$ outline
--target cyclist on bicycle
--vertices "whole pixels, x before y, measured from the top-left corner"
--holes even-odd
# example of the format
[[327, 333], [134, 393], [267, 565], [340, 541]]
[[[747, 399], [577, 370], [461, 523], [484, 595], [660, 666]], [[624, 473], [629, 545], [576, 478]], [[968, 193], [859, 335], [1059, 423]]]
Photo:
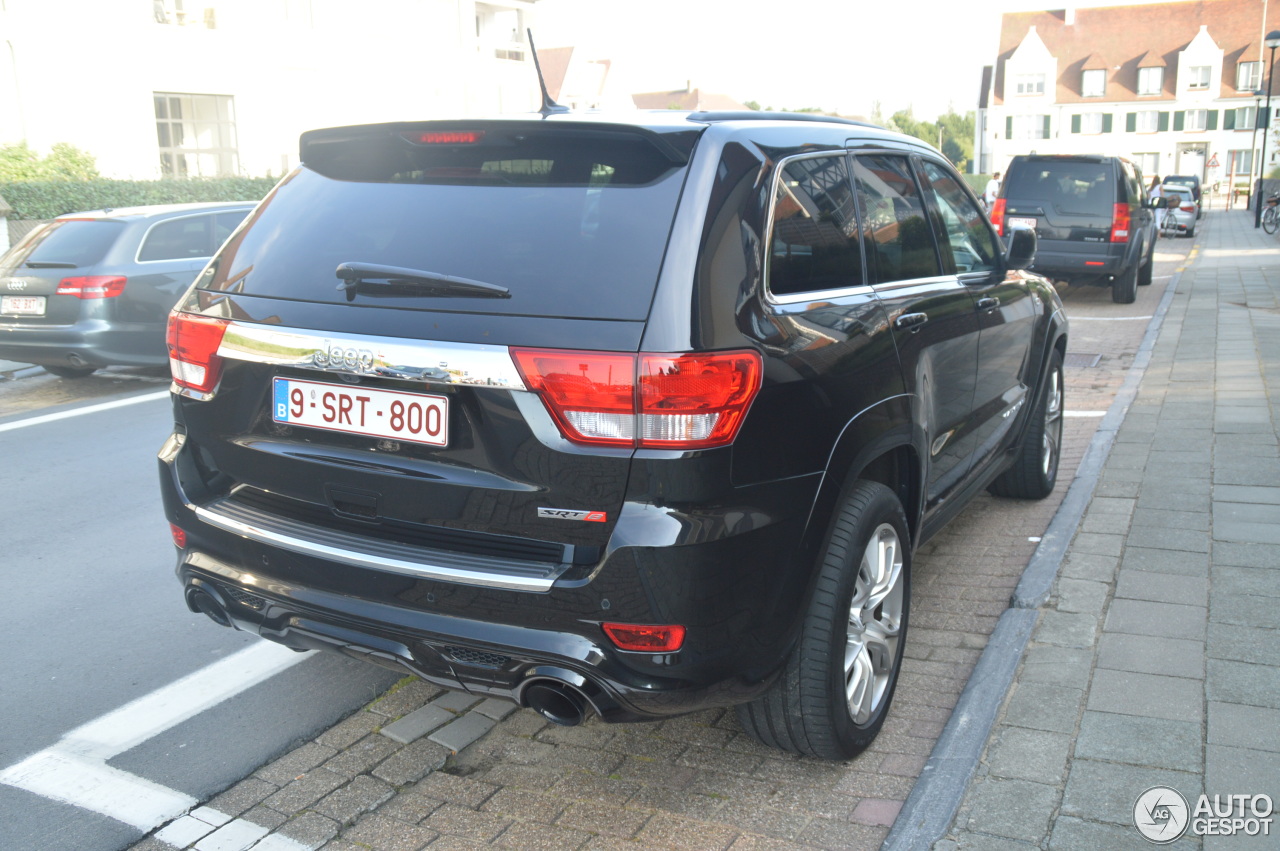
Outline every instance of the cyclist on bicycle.
[[1163, 238], [1163, 223], [1167, 212], [1165, 204], [1163, 201], [1164, 195], [1161, 178], [1155, 175], [1149, 188], [1149, 200], [1153, 202], [1160, 202], [1151, 204], [1155, 208], [1156, 224], [1156, 230], [1158, 238]]

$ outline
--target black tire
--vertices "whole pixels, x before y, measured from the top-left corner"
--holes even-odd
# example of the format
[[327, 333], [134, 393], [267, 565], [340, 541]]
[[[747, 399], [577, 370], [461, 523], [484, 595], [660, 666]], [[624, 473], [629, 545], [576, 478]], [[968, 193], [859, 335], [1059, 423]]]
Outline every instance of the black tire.
[[1196, 231], [1196, 225], [1193, 224], [1186, 232], [1186, 236], [1189, 238], [1194, 238]]
[[1113, 302], [1120, 304], [1129, 304], [1136, 301], [1137, 291], [1138, 263], [1136, 262], [1128, 269], [1116, 277], [1112, 284], [1111, 290]]
[[[819, 564], [819, 575], [797, 644], [791, 652], [778, 679], [764, 695], [736, 709], [745, 730], [767, 746], [825, 759], [846, 760], [863, 751], [879, 733], [892, 700], [902, 663], [910, 596], [910, 537], [903, 508], [892, 490], [878, 483], [858, 479], [848, 486], [834, 517]], [[847, 693], [850, 682], [854, 684], [852, 698]]]
[[1012, 466], [993, 482], [989, 489], [996, 496], [1026, 499], [1042, 499], [1053, 491], [1060, 462], [1064, 406], [1063, 356], [1056, 347], [1051, 355], [1049, 369], [1037, 398], [1036, 405], [1021, 444], [1016, 451], [1016, 458]]
[[87, 377], [97, 371], [98, 367], [79, 367], [48, 365], [42, 365], [45, 371], [61, 378], [72, 379]]
[[1146, 252], [1146, 261], [1140, 269], [1138, 273], [1137, 282], [1138, 286], [1147, 286], [1151, 284], [1153, 280], [1154, 264], [1154, 239]]

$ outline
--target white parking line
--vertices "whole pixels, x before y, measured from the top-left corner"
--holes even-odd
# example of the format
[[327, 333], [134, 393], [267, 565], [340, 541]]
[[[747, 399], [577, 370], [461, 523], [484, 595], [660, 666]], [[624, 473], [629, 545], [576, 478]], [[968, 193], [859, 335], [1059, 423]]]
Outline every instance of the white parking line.
[[1139, 316], [1107, 317], [1098, 317], [1071, 315], [1070, 322], [1087, 321], [1105, 321], [1109, 322], [1120, 321], [1144, 321], [1153, 319], [1153, 315]]
[[1064, 417], [1073, 418], [1101, 418], [1106, 415], [1106, 411], [1074, 411], [1068, 410], [1063, 413]]
[[298, 653], [268, 641], [261, 641], [66, 733], [58, 743], [0, 772], [0, 783], [20, 788], [51, 799], [96, 812], [146, 831], [186, 812], [198, 802], [190, 796], [106, 765], [107, 760], [305, 660], [311, 653]]
[[98, 412], [161, 399], [170, 396], [169, 391], [165, 390], [108, 402], [96, 404], [52, 414], [40, 415], [7, 423], [0, 424], [0, 432], [8, 431]]

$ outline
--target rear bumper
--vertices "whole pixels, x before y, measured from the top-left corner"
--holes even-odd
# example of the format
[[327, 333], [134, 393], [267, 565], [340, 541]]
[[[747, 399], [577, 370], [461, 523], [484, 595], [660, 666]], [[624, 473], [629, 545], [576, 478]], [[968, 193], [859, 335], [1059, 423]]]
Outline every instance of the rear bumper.
[[[611, 546], [586, 578], [555, 580], [545, 592], [478, 585], [373, 569], [288, 549], [204, 522], [183, 488], [183, 440], [175, 436], [160, 454], [160, 475], [167, 518], [188, 534], [176, 568], [193, 610], [209, 611], [191, 601], [196, 591], [211, 595], [228, 624], [296, 649], [326, 649], [410, 673], [443, 687], [524, 703], [527, 685], [546, 679], [576, 688], [606, 722], [654, 719], [749, 701], [767, 688], [786, 655], [809, 579], [797, 547], [818, 483], [816, 475], [745, 489], [743, 504], [706, 507], [691, 525], [669, 510], [628, 503], [616, 525]], [[689, 632], [680, 651], [659, 654], [621, 651], [608, 641], [599, 624], [605, 621], [684, 624]]]
[[1046, 245], [1046, 241], [1041, 241], [1031, 270], [1052, 279], [1074, 280], [1100, 276], [1116, 276], [1125, 271], [1129, 246], [1125, 244], [1116, 244], [1114, 249], [1104, 248], [1092, 251], [1068, 251], [1054, 250], [1052, 244]]
[[23, 324], [7, 319], [0, 321], [0, 358], [25, 363], [71, 366], [165, 366], [167, 362], [163, 327], [136, 323], [125, 324], [94, 319], [67, 325], [47, 325]]

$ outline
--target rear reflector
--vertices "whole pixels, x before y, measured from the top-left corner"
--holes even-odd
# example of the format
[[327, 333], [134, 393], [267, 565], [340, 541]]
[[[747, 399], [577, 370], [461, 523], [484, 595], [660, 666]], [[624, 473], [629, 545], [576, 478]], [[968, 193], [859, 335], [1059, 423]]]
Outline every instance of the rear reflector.
[[177, 548], [182, 549], [186, 548], [187, 538], [186, 532], [175, 524], [169, 524], [173, 541]]
[[1006, 199], [1002, 198], [997, 198], [991, 210], [990, 219], [995, 228], [998, 235], [1005, 236], [1005, 230], [1004, 223], [1006, 207]]
[[1130, 215], [1129, 205], [1117, 201], [1113, 208], [1113, 219], [1110, 242], [1115, 243], [1127, 243], [1129, 239]]
[[217, 353], [229, 320], [175, 311], [170, 313], [167, 330], [167, 343], [172, 376], [177, 385], [204, 393], [211, 393], [220, 378], [221, 360]]
[[65, 278], [60, 281], [56, 290], [57, 295], [71, 295], [81, 299], [96, 299], [117, 297], [123, 292], [127, 281], [127, 277], [117, 276], [78, 276]]
[[484, 138], [484, 131], [406, 131], [401, 133], [402, 137], [415, 144], [428, 145], [445, 144], [449, 145], [458, 144], [476, 144]]
[[1105, 265], [1105, 261], [1085, 261], [1085, 266], [1101, 266]]
[[527, 385], [539, 394], [566, 439], [581, 444], [655, 448], [706, 448], [731, 444], [760, 386], [762, 366], [759, 354], [751, 350], [697, 354], [638, 354], [512, 348], [511, 354]]
[[682, 645], [686, 630], [682, 625], [638, 625], [615, 623], [603, 623], [602, 627], [609, 639], [621, 650], [664, 653], [678, 651]]

